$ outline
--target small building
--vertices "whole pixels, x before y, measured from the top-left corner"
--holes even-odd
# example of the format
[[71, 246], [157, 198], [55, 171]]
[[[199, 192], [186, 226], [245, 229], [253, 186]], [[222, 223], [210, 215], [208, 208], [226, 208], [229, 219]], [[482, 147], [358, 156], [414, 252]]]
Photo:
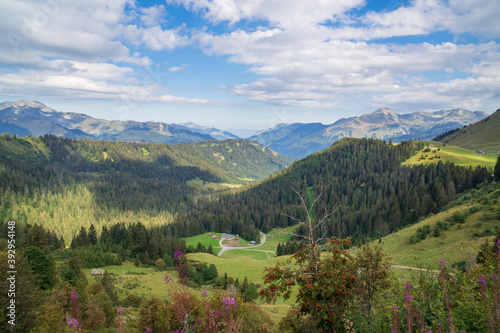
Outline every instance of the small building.
[[258, 243], [255, 241], [251, 241], [247, 244], [251, 245], [255, 245]]
[[230, 234], [224, 233], [221, 236], [221, 238], [225, 239], [230, 240], [235, 238], [235, 236]]
[[92, 269], [90, 272], [91, 275], [102, 275], [106, 272], [102, 269]]
[[215, 235], [214, 235], [210, 238], [213, 240], [219, 240], [219, 237]]

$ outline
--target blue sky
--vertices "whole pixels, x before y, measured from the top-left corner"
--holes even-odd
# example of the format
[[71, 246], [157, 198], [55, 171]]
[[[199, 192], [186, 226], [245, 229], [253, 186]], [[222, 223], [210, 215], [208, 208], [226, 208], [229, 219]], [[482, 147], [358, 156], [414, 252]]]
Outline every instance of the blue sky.
[[500, 107], [500, 2], [492, 0], [416, 0], [412, 1], [322, 0], [178, 0], [152, 1], [113, 0], [5, 0], [0, 3], [0, 12], [7, 14], [0, 21], [0, 100], [26, 99], [39, 101], [59, 111], [84, 113], [101, 118], [163, 121], [168, 123], [193, 122], [225, 129], [265, 129], [281, 123], [304, 122], [331, 123], [340, 118], [360, 115], [386, 106], [399, 113], [457, 108], [492, 112]]

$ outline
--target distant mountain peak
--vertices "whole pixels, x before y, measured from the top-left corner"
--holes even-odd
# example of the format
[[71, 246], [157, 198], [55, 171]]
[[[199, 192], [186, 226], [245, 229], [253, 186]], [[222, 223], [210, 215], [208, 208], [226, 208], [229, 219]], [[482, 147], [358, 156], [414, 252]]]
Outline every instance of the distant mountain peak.
[[20, 100], [15, 102], [7, 101], [0, 103], [0, 132], [5, 131], [24, 136], [30, 134], [36, 136], [46, 134], [51, 134], [73, 138], [86, 138], [119, 141], [135, 141], [174, 144], [219, 139], [237, 138], [233, 134], [210, 127], [204, 127], [194, 124], [187, 126], [157, 122], [147, 122], [110, 120], [94, 118], [80, 113], [69, 113], [56, 111], [39, 102], [33, 101]]
[[359, 120], [369, 123], [384, 123], [388, 121], [393, 122], [398, 122], [399, 118], [398, 114], [394, 113], [390, 108], [384, 107], [380, 108], [375, 111], [371, 113], [365, 114], [359, 117]]
[[190, 121], [188, 122], [179, 123], [179, 125], [186, 127], [197, 129], [215, 129], [215, 127], [211, 126], [207, 126], [199, 125], [193, 122]]
[[387, 115], [398, 115], [391, 110], [391, 109], [387, 107], [382, 107], [384, 108], [380, 108], [373, 112], [372, 114], [379, 114], [381, 113]]
[[463, 109], [445, 110], [430, 112], [416, 112], [404, 114], [397, 114], [387, 107], [383, 107], [371, 113], [367, 113], [360, 116], [344, 119], [340, 119], [331, 125], [313, 126], [315, 124], [280, 124], [271, 129], [259, 132], [250, 138], [275, 150], [281, 154], [298, 158], [304, 157], [310, 154], [326, 148], [336, 141], [346, 137], [367, 138], [376, 138], [384, 140], [391, 138], [396, 142], [418, 138], [424, 140], [430, 139], [439, 134], [460, 126], [476, 122], [486, 117], [487, 113], [480, 111], [470, 111]]

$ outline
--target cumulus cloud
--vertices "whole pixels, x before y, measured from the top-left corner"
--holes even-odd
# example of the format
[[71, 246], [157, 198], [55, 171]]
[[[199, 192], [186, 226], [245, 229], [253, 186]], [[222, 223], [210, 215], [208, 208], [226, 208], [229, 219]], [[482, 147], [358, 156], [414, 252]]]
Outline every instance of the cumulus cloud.
[[146, 26], [153, 26], [158, 25], [164, 22], [165, 22], [166, 10], [164, 5], [155, 5], [155, 6], [147, 8], [142, 8], [138, 10], [141, 12], [140, 21]]
[[[68, 92], [89, 98], [115, 98], [133, 94], [140, 100], [208, 104], [206, 99], [193, 99], [170, 96], [158, 80], [144, 74], [153, 64], [151, 50], [160, 55], [188, 45], [201, 48], [207, 57], [220, 56], [230, 62], [247, 66], [252, 79], [224, 88], [234, 94], [265, 103], [297, 106], [303, 108], [330, 108], [351, 99], [375, 106], [412, 105], [421, 98], [438, 105], [450, 105], [454, 102], [475, 104], [498, 97], [500, 70], [499, 43], [493, 39], [500, 37], [500, 25], [497, 18], [500, 13], [500, 2], [488, 0], [414, 0], [397, 8], [381, 11], [369, 11], [361, 15], [355, 10], [366, 5], [366, 0], [168, 0], [163, 4], [143, 8], [133, 0], [110, 0], [105, 2], [94, 0], [28, 0], [22, 1], [6, 0], [0, 2], [0, 11], [7, 13], [0, 23], [0, 64], [14, 69], [0, 73], [0, 89], [5, 94], [19, 93], [24, 86], [40, 94], [63, 94]], [[203, 28], [192, 28], [189, 21], [181, 26], [169, 26], [171, 11], [168, 6], [181, 6], [208, 24]], [[407, 36], [431, 36], [437, 33], [448, 36], [438, 42], [400, 42]], [[169, 62], [168, 74], [181, 71], [185, 66]]]
[[[406, 99], [411, 103], [413, 96], [435, 97], [436, 104], [450, 106], [454, 99], [458, 102], [489, 98], [493, 94], [480, 94], [471, 90], [479, 79], [492, 78], [500, 69], [496, 58], [500, 58], [498, 43], [492, 42], [462, 44], [452, 41], [434, 44], [425, 42], [404, 44], [379, 42], [381, 38], [431, 34], [435, 32], [448, 31], [452, 33], [473, 32], [476, 26], [487, 35], [494, 35], [498, 26], [493, 19], [487, 24], [478, 22], [493, 15], [485, 10], [478, 8], [470, 1], [414, 0], [409, 5], [382, 12], [368, 12], [360, 17], [345, 18], [349, 15], [347, 10], [362, 3], [354, 2], [349, 6], [341, 2], [334, 8], [320, 1], [303, 8], [295, 2], [280, 3], [283, 10], [271, 10], [267, 13], [261, 12], [258, 1], [249, 5], [244, 5], [235, 0], [229, 2], [237, 7], [225, 19], [231, 23], [247, 18], [264, 19], [275, 24], [268, 27], [262, 26], [249, 32], [239, 27], [228, 33], [216, 34], [209, 31], [198, 32], [194, 37], [208, 55], [227, 55], [231, 62], [248, 65], [251, 72], [265, 77], [254, 82], [234, 86], [230, 89], [234, 94], [248, 96], [251, 100], [303, 107], [323, 107], [335, 105], [345, 100], [362, 98], [369, 104], [376, 102], [399, 105]], [[205, 10], [207, 18], [216, 23], [221, 21], [215, 13], [230, 13], [217, 8], [218, 3], [192, 0], [169, 0], [197, 11]], [[300, 15], [304, 25], [293, 26], [286, 23], [287, 8], [293, 8], [295, 15]], [[343, 18], [338, 25], [319, 24], [332, 17]], [[500, 13], [500, 3], [493, 5], [489, 2], [484, 6], [491, 12]], [[446, 78], [451, 73], [465, 78], [455, 80]], [[416, 83], [415, 78], [431, 81], [427, 84]], [[460, 23], [461, 19], [472, 23], [467, 27]], [[279, 4], [277, 0], [271, 2], [270, 6]], [[489, 91], [496, 89], [495, 84]]]
[[106, 63], [95, 63], [54, 60], [47, 63], [44, 70], [37, 70], [33, 69], [17, 71], [4, 71], [0, 77], [0, 94], [17, 96], [24, 95], [28, 91], [33, 95], [63, 98], [113, 100], [128, 100], [136, 102], [160, 102], [194, 104], [207, 104], [220, 105], [217, 101], [199, 98], [189, 98], [168, 94], [167, 90], [156, 81], [156, 77], [148, 71], [143, 71], [138, 77], [133, 69]]
[[138, 27], [134, 25], [128, 25], [123, 27], [123, 35], [136, 46], [145, 45], [148, 49], [157, 51], [164, 50], [172, 50], [178, 47], [181, 47], [189, 44], [189, 38], [179, 35], [179, 29], [175, 30], [163, 30], [160, 26], [148, 27], [149, 28]]
[[202, 13], [203, 17], [213, 23], [217, 24], [226, 21], [232, 24], [244, 19], [260, 19], [265, 20], [278, 27], [292, 27], [312, 25], [330, 20], [335, 20], [342, 16], [346, 11], [360, 6], [366, 2], [363, 0], [338, 0], [334, 1], [326, 0], [313, 0], [309, 1], [297, 0], [254, 0], [252, 1], [240, 0], [167, 0], [167, 4], [174, 4], [181, 5], [190, 10]]

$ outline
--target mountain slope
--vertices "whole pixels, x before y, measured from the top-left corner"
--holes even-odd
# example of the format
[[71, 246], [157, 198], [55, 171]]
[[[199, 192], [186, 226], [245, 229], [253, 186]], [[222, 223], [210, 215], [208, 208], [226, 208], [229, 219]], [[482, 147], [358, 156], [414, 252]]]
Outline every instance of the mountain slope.
[[[439, 260], [444, 260], [450, 265], [461, 261], [466, 262], [468, 267], [472, 264], [481, 245], [487, 239], [492, 244], [493, 236], [500, 226], [498, 222], [500, 218], [499, 209], [500, 183], [495, 184], [484, 184], [458, 197], [454, 202], [437, 214], [429, 217], [409, 227], [382, 238], [381, 242], [384, 250], [390, 258], [392, 264], [397, 265], [435, 269], [439, 269]], [[423, 240], [414, 239], [418, 229], [422, 230], [429, 226], [431, 232]], [[455, 221], [453, 216], [459, 212], [466, 217], [459, 222]]]
[[[242, 185], [264, 177], [287, 166], [291, 160], [249, 140], [206, 141], [198, 143], [174, 145], [146, 143], [112, 142], [83, 139], [75, 140], [49, 135], [20, 138], [3, 133], [0, 137], [0, 221], [14, 220], [22, 224], [35, 222], [64, 236], [69, 241], [82, 225], [87, 229], [93, 224], [99, 231], [103, 225], [140, 222], [147, 226], [162, 225], [173, 222], [175, 215], [186, 216], [205, 201], [218, 196], [212, 189], [232, 187], [225, 183]], [[203, 232], [199, 229], [191, 229], [192, 233]]]
[[206, 128], [192, 124], [188, 126], [155, 122], [115, 121], [94, 118], [84, 114], [58, 112], [41, 103], [21, 100], [16, 102], [7, 101], [0, 104], [0, 132], [6, 132], [20, 136], [32, 135], [37, 136], [45, 134], [51, 134], [68, 138], [78, 138], [100, 139], [111, 141], [143, 142], [164, 143], [174, 144], [210, 140], [215, 139], [210, 133], [220, 139], [236, 137], [232, 134], [213, 128]]
[[413, 139], [428, 140], [445, 131], [477, 121], [487, 116], [485, 112], [476, 111], [474, 112], [462, 109], [446, 110], [434, 112], [417, 112], [409, 114], [399, 115], [387, 108], [381, 108], [372, 113], [356, 117], [341, 119], [331, 125], [313, 124], [281, 124], [272, 129], [260, 132], [250, 138], [270, 147], [282, 154], [299, 158], [304, 157], [314, 152], [325, 149], [334, 142], [346, 137], [367, 138], [376, 138], [384, 140], [391, 138], [396, 142]]
[[205, 126], [201, 126], [196, 124], [192, 122], [186, 122], [188, 123], [173, 124], [173, 126], [195, 132], [208, 135], [217, 140], [234, 139], [238, 138], [237, 136], [229, 132], [218, 129], [214, 127]]
[[482, 151], [492, 153], [500, 153], [500, 108], [495, 113], [477, 122], [446, 135], [446, 133], [438, 137], [436, 141], [438, 141], [476, 151]]
[[321, 196], [321, 201], [315, 205], [314, 216], [325, 216], [325, 208], [330, 212], [338, 207], [338, 211], [328, 219], [322, 231], [328, 236], [335, 235], [351, 236], [356, 241], [360, 241], [365, 237], [374, 237], [386, 234], [402, 226], [413, 224], [420, 217], [436, 212], [454, 197], [455, 193], [471, 188], [491, 176], [486, 168], [479, 167], [475, 169], [464, 168], [448, 163], [441, 163], [429, 165], [401, 166], [402, 162], [423, 148], [423, 143], [414, 141], [392, 146], [379, 140], [346, 138], [336, 143], [326, 150], [311, 155], [294, 163], [289, 167], [242, 191], [225, 196], [190, 215], [189, 220], [177, 225], [181, 234], [203, 227], [205, 231], [227, 232], [251, 238], [258, 237], [257, 229], [265, 231], [275, 228], [282, 228], [296, 224], [296, 220], [288, 217], [292, 216], [304, 221], [305, 213], [297, 208], [299, 201], [294, 189], [301, 192], [303, 196]]

